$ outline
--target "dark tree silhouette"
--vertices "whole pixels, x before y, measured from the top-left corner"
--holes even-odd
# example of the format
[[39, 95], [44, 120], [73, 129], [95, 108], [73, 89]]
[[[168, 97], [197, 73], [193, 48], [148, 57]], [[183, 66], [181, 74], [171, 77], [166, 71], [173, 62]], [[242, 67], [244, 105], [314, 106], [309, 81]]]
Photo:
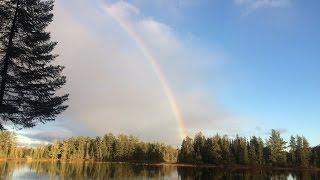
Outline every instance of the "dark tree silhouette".
[[[233, 139], [226, 136], [216, 135], [212, 137], [206, 137], [199, 133], [193, 138], [187, 137], [182, 141], [181, 148], [177, 149], [171, 146], [156, 142], [144, 142], [133, 136], [129, 136], [122, 134], [115, 136], [109, 133], [101, 137], [95, 137], [95, 138], [79, 136], [70, 138], [45, 145], [39, 145], [38, 147], [30, 148], [19, 145], [16, 133], [7, 131], [0, 132], [0, 159], [13, 158], [32, 158], [36, 160], [60, 160], [64, 161], [75, 160], [85, 160], [113, 162], [134, 162], [147, 163], [172, 162], [195, 164], [211, 164], [221, 166], [236, 166], [240, 165], [255, 168], [261, 168], [265, 167], [270, 168], [274, 167], [295, 168], [320, 168], [320, 146], [311, 148], [306, 138], [299, 136], [295, 136], [300, 142], [292, 141], [295, 147], [294, 154], [291, 148], [287, 149], [283, 152], [288, 158], [287, 163], [283, 163], [283, 158], [276, 158], [273, 162], [269, 160], [271, 155], [275, 155], [275, 153], [269, 153], [275, 144], [270, 143], [270, 139], [283, 139], [278, 137], [278, 131], [273, 130], [273, 133], [265, 143], [261, 138], [255, 137], [248, 139], [238, 136]], [[201, 153], [197, 159], [196, 157], [198, 153], [196, 149], [201, 149]], [[291, 161], [295, 159], [299, 161]]]
[[68, 99], [68, 94], [58, 96], [55, 91], [59, 89], [66, 83], [66, 78], [60, 74], [64, 67], [59, 65], [55, 65], [51, 62], [58, 56], [51, 53], [57, 43], [50, 40], [50, 33], [45, 30], [52, 20], [53, 0], [1, 0], [0, 3], [0, 93], [0, 129], [4, 129], [4, 123], [9, 123], [19, 127], [32, 127], [39, 122], [45, 123], [47, 121], [53, 120], [56, 116], [68, 107], [62, 103]]
[[[194, 139], [187, 137], [183, 140], [177, 159], [179, 163], [203, 163], [219, 165], [241, 165], [257, 167], [258, 166], [298, 167], [320, 167], [320, 146], [314, 147], [315, 148], [310, 147], [308, 140], [302, 136], [291, 137], [291, 140], [287, 149], [287, 144], [280, 135], [280, 132], [276, 130], [272, 130], [269, 139], [265, 142], [260, 138], [253, 136], [249, 140], [244, 137], [228, 138], [228, 136], [224, 136], [216, 135], [212, 137], [206, 137], [199, 133], [195, 135]], [[199, 149], [203, 149], [199, 155]]]

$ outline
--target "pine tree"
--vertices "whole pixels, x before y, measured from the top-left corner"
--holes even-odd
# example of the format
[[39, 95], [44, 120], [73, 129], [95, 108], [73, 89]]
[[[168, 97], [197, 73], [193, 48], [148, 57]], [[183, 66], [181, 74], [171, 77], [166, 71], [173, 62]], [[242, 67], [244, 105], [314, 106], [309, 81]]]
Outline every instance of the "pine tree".
[[241, 145], [241, 156], [240, 154], [241, 158], [239, 159], [241, 159], [240, 163], [243, 164], [248, 164], [249, 162], [249, 155], [247, 141], [245, 138], [241, 138], [240, 147]]
[[320, 167], [320, 146], [317, 146], [312, 149], [313, 153], [313, 157], [312, 155], [313, 158], [313, 162], [312, 160], [314, 166], [319, 167]]
[[110, 134], [106, 134], [103, 138], [103, 143], [105, 144], [106, 150], [104, 153], [104, 159], [107, 160], [113, 160], [114, 145], [116, 140], [116, 139], [113, 134], [109, 133]]
[[193, 143], [193, 139], [189, 137], [187, 137], [183, 140], [179, 154], [178, 161], [181, 162], [186, 163], [190, 163], [194, 162], [194, 154]]
[[102, 141], [100, 137], [96, 137], [94, 141], [94, 148], [95, 160], [100, 161], [102, 160], [102, 148], [101, 150]]
[[288, 160], [291, 166], [292, 164], [293, 166], [297, 165], [296, 154], [297, 145], [296, 140], [294, 136], [292, 136], [290, 137], [289, 148]]
[[1, 82], [0, 87], [0, 129], [4, 129], [4, 123], [11, 123], [16, 126], [21, 127], [33, 127], [36, 123], [50, 121], [68, 107], [62, 104], [68, 99], [68, 95], [57, 96], [55, 91], [59, 89], [66, 83], [66, 78], [60, 74], [64, 67], [52, 63], [57, 56], [51, 53], [57, 43], [50, 40], [50, 33], [45, 30], [52, 20], [53, 16], [52, 12], [54, 0], [2, 0], [0, 4], [0, 13], [1, 17], [0, 24], [0, 78]]
[[235, 154], [236, 162], [239, 164], [248, 164], [249, 162], [249, 155], [247, 143], [246, 139], [241, 137], [237, 136], [233, 142], [232, 147], [233, 153]]
[[309, 146], [309, 143], [305, 137], [297, 136], [297, 147], [296, 151], [297, 165], [305, 167], [309, 166], [309, 163], [311, 154], [311, 150]]
[[235, 159], [232, 153], [231, 152], [231, 143], [228, 137], [229, 136], [224, 136], [219, 139], [219, 145], [221, 150], [222, 162], [224, 164], [233, 164], [235, 163]]
[[199, 163], [202, 162], [203, 162], [202, 154], [204, 147], [205, 142], [205, 138], [201, 132], [199, 133], [197, 133], [194, 138], [193, 149], [194, 147], [194, 155], [195, 161]]
[[220, 138], [217, 134], [216, 136], [211, 138], [207, 138], [204, 145], [205, 153], [204, 160], [206, 163], [213, 164], [220, 164], [222, 159], [221, 146], [220, 148], [219, 141]]
[[312, 152], [311, 151], [310, 144], [307, 139], [303, 136], [303, 154], [304, 158], [303, 165], [307, 167], [308, 165], [309, 167], [310, 159], [312, 154], [311, 154]]
[[251, 138], [249, 145], [248, 152], [249, 150], [249, 160], [250, 164], [257, 165], [255, 164], [259, 164], [258, 153], [257, 155], [258, 151], [258, 142], [256, 137], [254, 136], [255, 137]]
[[286, 142], [281, 138], [280, 133], [279, 131], [273, 129], [271, 132], [271, 135], [267, 143], [269, 151], [269, 162], [273, 164], [274, 165], [286, 165], [286, 154], [285, 150], [286, 146]]
[[264, 143], [262, 139], [263, 138], [258, 138], [257, 151], [257, 153], [259, 165], [263, 165], [265, 163], [264, 158], [264, 153], [263, 155], [264, 149]]
[[319, 167], [320, 163], [319, 160], [319, 156], [316, 150], [316, 148], [313, 148], [312, 150], [311, 161], [311, 165], [315, 167]]

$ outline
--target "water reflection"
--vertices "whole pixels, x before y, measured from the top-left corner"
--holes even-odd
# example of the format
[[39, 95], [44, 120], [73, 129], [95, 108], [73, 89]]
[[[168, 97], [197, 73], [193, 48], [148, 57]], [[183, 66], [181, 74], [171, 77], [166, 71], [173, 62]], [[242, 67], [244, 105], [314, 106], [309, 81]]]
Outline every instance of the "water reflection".
[[285, 180], [289, 179], [304, 180], [317, 180], [320, 176], [320, 172], [312, 171], [297, 171], [275, 170], [236, 170], [232, 169], [210, 168], [205, 168], [183, 167], [177, 167], [178, 173], [181, 179], [192, 180], [199, 179], [222, 179], [227, 180], [232, 179], [247, 180], [264, 180], [268, 179], [277, 180]]
[[159, 166], [155, 165], [148, 165], [121, 163], [105, 163], [83, 162], [66, 163], [62, 162], [33, 162], [11, 161], [0, 162], [0, 179], [75, 179], [79, 180], [86, 179], [184, 179], [188, 180], [201, 179], [226, 179], [224, 180], [233, 179], [246, 180], [273, 179], [280, 180], [284, 179], [311, 180], [320, 178], [320, 173], [312, 171], [304, 171], [292, 172], [283, 170], [279, 171], [263, 170], [265, 171], [240, 170], [212, 168], [179, 167], [172, 165], [163, 165]]

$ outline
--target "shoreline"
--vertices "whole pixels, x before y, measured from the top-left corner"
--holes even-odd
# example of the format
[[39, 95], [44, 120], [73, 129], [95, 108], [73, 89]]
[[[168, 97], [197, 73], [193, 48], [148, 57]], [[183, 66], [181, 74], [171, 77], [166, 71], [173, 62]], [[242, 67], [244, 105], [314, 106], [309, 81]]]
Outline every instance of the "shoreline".
[[37, 162], [51, 162], [72, 163], [86, 162], [99, 163], [116, 163], [131, 164], [147, 166], [163, 166], [170, 165], [180, 167], [201, 168], [213, 168], [217, 169], [238, 170], [268, 170], [289, 171], [320, 171], [320, 168], [314, 167], [276, 167], [264, 165], [262, 166], [255, 165], [257, 166], [251, 165], [224, 165], [202, 164], [190, 164], [186, 163], [166, 162], [157, 163], [147, 162], [127, 162], [105, 161], [83, 160], [70, 160], [64, 161], [66, 160], [50, 159], [39, 159], [17, 158], [2, 158], [1, 157], [0, 162], [12, 161], [16, 161]]

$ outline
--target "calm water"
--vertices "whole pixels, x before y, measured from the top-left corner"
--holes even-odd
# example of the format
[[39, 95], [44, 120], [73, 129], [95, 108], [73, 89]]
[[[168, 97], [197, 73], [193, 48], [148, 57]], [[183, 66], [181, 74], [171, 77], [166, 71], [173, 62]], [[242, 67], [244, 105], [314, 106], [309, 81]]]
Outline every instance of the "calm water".
[[43, 180], [50, 179], [73, 179], [77, 180], [86, 179], [191, 179], [189, 180], [198, 179], [239, 179], [237, 180], [248, 179], [252, 180], [261, 179], [307, 179], [319, 179], [320, 175], [320, 172], [304, 171], [295, 172], [281, 171], [254, 171], [232, 170], [209, 168], [179, 167], [172, 165], [152, 166], [122, 163], [94, 163], [90, 162], [80, 163], [41, 162], [30, 162], [8, 161], [6, 162], [0, 162], [0, 179], [21, 179], [25, 180], [32, 179], [39, 179]]

